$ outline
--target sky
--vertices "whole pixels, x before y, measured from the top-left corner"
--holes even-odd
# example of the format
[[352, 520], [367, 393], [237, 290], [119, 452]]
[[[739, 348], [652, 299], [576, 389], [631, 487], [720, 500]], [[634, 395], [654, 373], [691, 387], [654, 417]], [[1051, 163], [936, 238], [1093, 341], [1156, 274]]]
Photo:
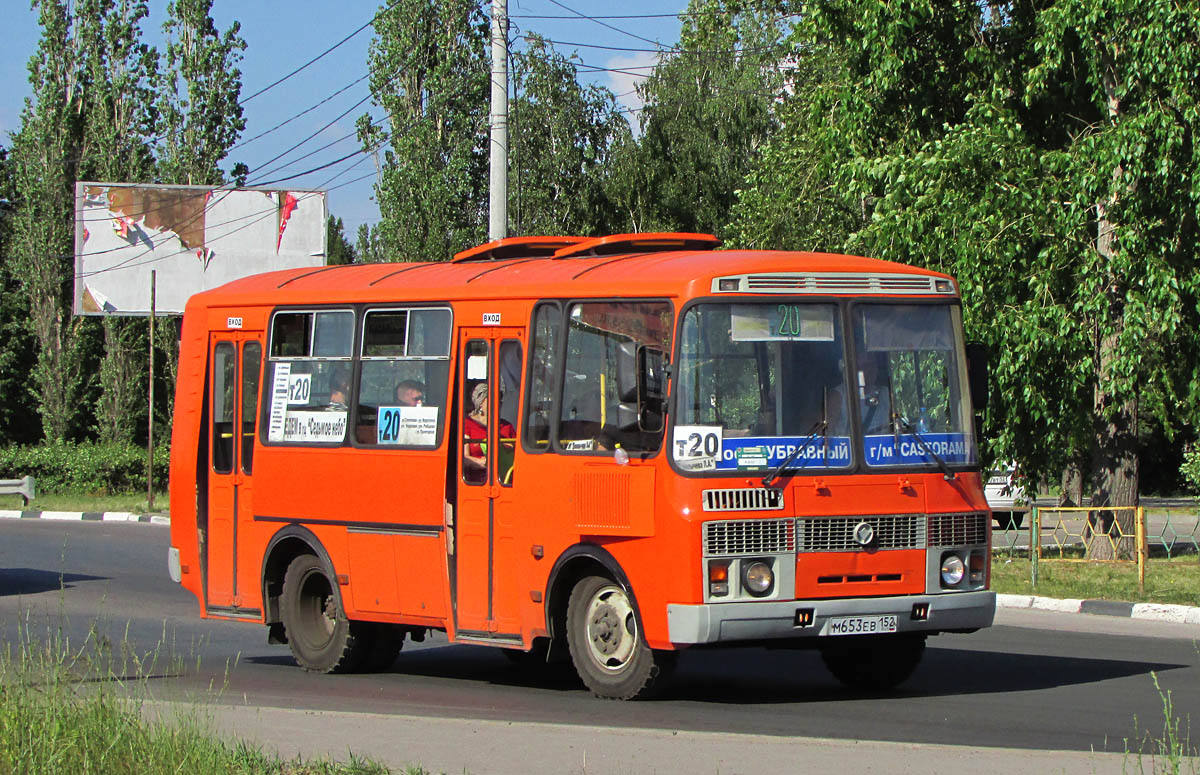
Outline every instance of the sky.
[[[353, 33], [379, 11], [380, 3], [361, 0], [318, 2], [314, 0], [214, 0], [213, 17], [222, 31], [237, 19], [247, 46], [241, 65], [246, 128], [223, 167], [242, 161], [251, 168], [250, 185], [300, 173], [354, 153], [359, 148], [353, 136], [355, 118], [372, 107], [369, 100], [354, 108], [369, 93], [367, 80], [348, 86], [367, 73], [367, 51], [373, 33], [369, 27], [293, 77], [255, 97], [247, 99]], [[513, 38], [533, 31], [555, 42], [555, 47], [564, 54], [576, 53], [586, 73], [581, 80], [606, 86], [618, 96], [634, 126], [639, 105], [633, 86], [656, 60], [654, 41], [668, 48], [678, 42], [679, 17], [688, 0], [508, 0]], [[37, 46], [41, 30], [27, 0], [0, 0], [6, 43], [0, 51], [0, 145], [11, 146], [9, 135], [19, 128], [21, 111], [29, 93], [27, 65]], [[377, 222], [379, 215], [373, 198], [374, 160], [360, 154], [322, 170], [274, 186], [328, 189], [330, 213], [341, 218], [352, 241], [359, 224]], [[146, 42], [162, 48], [161, 30], [168, 0], [148, 0], [151, 16], [142, 24]], [[328, 101], [283, 126], [275, 127], [328, 97]]]

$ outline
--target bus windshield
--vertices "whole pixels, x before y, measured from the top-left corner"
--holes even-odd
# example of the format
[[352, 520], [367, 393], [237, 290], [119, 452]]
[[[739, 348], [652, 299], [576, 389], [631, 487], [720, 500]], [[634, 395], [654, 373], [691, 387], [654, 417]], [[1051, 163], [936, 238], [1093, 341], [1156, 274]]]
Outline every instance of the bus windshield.
[[871, 466], [893, 466], [935, 463], [935, 455], [947, 464], [974, 464], [977, 458], [961, 338], [960, 309], [949, 305], [911, 304], [859, 304], [854, 308], [855, 380], [862, 426], [862, 441], [866, 463]]
[[706, 303], [691, 307], [684, 316], [680, 349], [676, 423], [672, 440], [672, 455], [679, 468], [689, 471], [759, 471], [774, 468], [795, 452], [790, 468], [848, 468], [852, 463], [845, 349], [839, 310], [833, 303], [788, 302], [782, 303]]

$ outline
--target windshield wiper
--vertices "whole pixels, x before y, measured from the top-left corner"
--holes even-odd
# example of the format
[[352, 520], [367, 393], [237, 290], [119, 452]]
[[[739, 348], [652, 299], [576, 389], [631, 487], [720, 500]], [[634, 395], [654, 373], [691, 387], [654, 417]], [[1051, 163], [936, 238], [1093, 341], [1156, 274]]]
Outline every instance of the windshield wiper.
[[943, 459], [934, 452], [924, 438], [922, 434], [903, 417], [895, 415], [896, 427], [910, 435], [917, 441], [919, 445], [936, 463], [947, 481], [951, 481], [955, 479], [956, 475], [948, 466]]
[[812, 427], [807, 437], [793, 450], [783, 460], [768, 476], [762, 479], [763, 488], [771, 488], [774, 481], [780, 477], [789, 464], [810, 446], [815, 439], [818, 432], [822, 432], [827, 456], [828, 454], [827, 391], [823, 396], [822, 416]]

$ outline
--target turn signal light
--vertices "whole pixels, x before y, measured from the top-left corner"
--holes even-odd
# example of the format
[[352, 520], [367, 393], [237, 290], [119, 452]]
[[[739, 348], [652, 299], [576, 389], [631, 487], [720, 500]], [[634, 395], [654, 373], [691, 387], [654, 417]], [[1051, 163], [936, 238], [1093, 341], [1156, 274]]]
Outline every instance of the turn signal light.
[[729, 586], [728, 582], [729, 570], [729, 561], [714, 561], [709, 563], [708, 569], [709, 591], [710, 596], [726, 596], [729, 592]]
[[982, 583], [984, 580], [985, 566], [985, 557], [982, 551], [973, 551], [970, 556], [969, 561], [970, 581], [973, 583]]

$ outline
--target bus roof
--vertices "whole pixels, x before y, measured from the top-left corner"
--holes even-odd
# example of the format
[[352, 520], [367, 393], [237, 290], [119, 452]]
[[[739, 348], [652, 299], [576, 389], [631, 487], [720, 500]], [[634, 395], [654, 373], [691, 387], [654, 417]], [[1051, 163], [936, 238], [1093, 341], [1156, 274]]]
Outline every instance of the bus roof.
[[437, 301], [504, 298], [667, 297], [715, 295], [718, 278], [741, 278], [740, 286], [721, 284], [721, 289], [782, 294], [791, 292], [828, 295], [957, 294], [953, 283], [939, 285], [936, 294], [930, 277], [950, 279], [948, 275], [912, 266], [865, 257], [809, 252], [746, 250], [714, 250], [704, 248], [567, 257], [536, 256], [478, 261], [370, 264], [282, 270], [245, 277], [192, 297], [203, 306], [262, 304], [301, 304], [370, 302], [382, 300]]

